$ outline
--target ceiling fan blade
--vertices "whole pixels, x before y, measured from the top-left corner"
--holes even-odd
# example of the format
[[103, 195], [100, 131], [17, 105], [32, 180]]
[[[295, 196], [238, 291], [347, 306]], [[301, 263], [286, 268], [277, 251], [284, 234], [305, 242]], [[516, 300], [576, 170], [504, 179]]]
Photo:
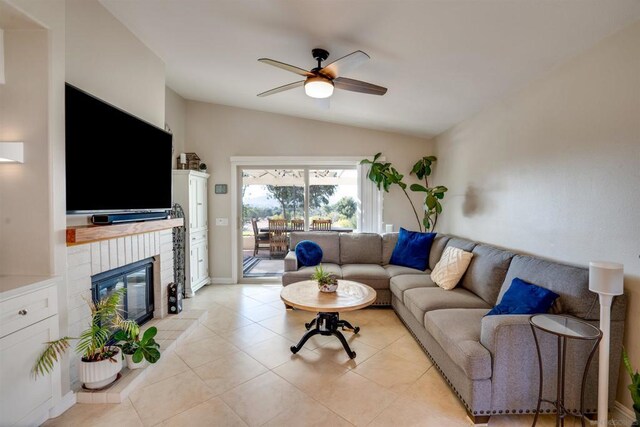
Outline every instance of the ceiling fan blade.
[[359, 50], [338, 59], [320, 70], [319, 72], [328, 76], [334, 79], [341, 75], [346, 74], [371, 58], [364, 52]]
[[288, 90], [298, 87], [303, 86], [305, 81], [303, 80], [301, 81], [292, 83], [281, 86], [264, 92], [258, 94], [257, 96], [259, 97], [263, 97], [267, 96]]
[[292, 72], [299, 75], [307, 77], [309, 76], [313, 76], [314, 74], [308, 71], [298, 67], [278, 61], [267, 58], [261, 58], [257, 61], [279, 68]]
[[334, 79], [333, 81], [335, 88], [356, 92], [368, 94], [379, 95], [383, 95], [387, 92], [387, 88], [380, 86], [357, 80], [341, 77]]

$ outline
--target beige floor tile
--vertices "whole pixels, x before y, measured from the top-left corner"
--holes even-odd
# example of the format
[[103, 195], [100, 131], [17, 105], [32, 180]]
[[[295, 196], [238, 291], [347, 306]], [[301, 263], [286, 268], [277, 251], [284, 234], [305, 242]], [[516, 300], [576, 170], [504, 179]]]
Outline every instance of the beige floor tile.
[[335, 380], [318, 388], [313, 397], [351, 423], [359, 426], [366, 425], [370, 422], [397, 398], [396, 394], [359, 375], [352, 372], [348, 372]]
[[239, 352], [231, 355], [205, 364], [193, 370], [209, 387], [216, 396], [231, 389], [267, 371], [265, 367], [247, 354], [243, 352]]
[[299, 403], [283, 412], [264, 425], [270, 427], [346, 427], [353, 425], [321, 404], [310, 399]]
[[262, 342], [244, 349], [245, 352], [264, 365], [268, 368], [272, 369], [288, 361], [298, 358], [306, 358], [316, 356], [309, 350], [303, 348], [295, 355], [290, 352], [290, 347], [296, 343], [279, 336], [268, 339]]
[[438, 371], [433, 366], [423, 375], [400, 396], [407, 398], [412, 400], [427, 410], [435, 417], [436, 416], [456, 422], [467, 419], [466, 411], [459, 399], [455, 396]]
[[202, 325], [200, 325], [195, 328], [193, 332], [183, 339], [181, 342], [190, 342], [200, 340], [204, 338], [209, 338], [218, 335], [210, 329]]
[[401, 325], [375, 325], [371, 324], [359, 325], [354, 324], [354, 326], [360, 326], [361, 328], [358, 339], [363, 342], [375, 348], [382, 349], [388, 346], [402, 337], [409, 335], [406, 329]]
[[106, 427], [120, 426], [125, 427], [137, 427], [143, 425], [136, 411], [128, 399], [120, 404], [76, 404], [60, 416], [44, 423], [43, 426], [50, 427], [77, 427], [87, 426]]
[[354, 368], [353, 371], [375, 382], [380, 385], [397, 393], [401, 393], [420, 378], [426, 371], [430, 367], [426, 364], [417, 365], [389, 352], [380, 351]]
[[432, 366], [432, 363], [428, 357], [419, 345], [411, 335], [405, 335], [386, 347], [384, 351], [389, 352], [411, 362], [421, 365]]
[[215, 312], [210, 312], [208, 319], [202, 324], [217, 333], [220, 333], [233, 330], [253, 323], [253, 321], [245, 317], [240, 315], [233, 311], [225, 308], [222, 308]]
[[285, 363], [272, 370], [274, 372], [310, 395], [313, 395], [317, 388], [334, 380], [348, 371], [348, 368], [344, 367], [322, 357], [322, 355], [314, 353], [312, 356], [301, 358], [296, 358]]
[[231, 331], [220, 333], [220, 336], [242, 349], [255, 345], [270, 338], [278, 336], [276, 333], [256, 323], [254, 323]]
[[[292, 311], [290, 310], [286, 312], [281, 312], [276, 316], [257, 322], [261, 325], [296, 343], [302, 338], [306, 331], [304, 324], [311, 321], [314, 317], [313, 313], [308, 312]], [[316, 335], [306, 342], [304, 348], [312, 350], [324, 345], [330, 341], [337, 338], [329, 336]]]
[[421, 403], [405, 397], [401, 397], [396, 400], [371, 422], [368, 426], [375, 427], [401, 426], [404, 427], [465, 427], [473, 425], [464, 418], [454, 420], [448, 417], [443, 416], [430, 410]]
[[249, 319], [256, 322], [278, 315], [279, 315], [283, 312], [267, 304], [264, 304], [259, 306], [241, 310], [240, 314]]
[[267, 372], [221, 395], [222, 400], [228, 405], [250, 426], [257, 426], [262, 425], [290, 408], [298, 406], [310, 398], [292, 385], [271, 372]]
[[380, 351], [380, 350], [367, 344], [358, 340], [358, 335], [353, 335], [349, 336], [347, 332], [345, 335], [352, 351], [356, 351], [356, 358], [350, 359], [338, 338], [331, 336], [331, 340], [314, 350], [313, 351], [321, 355], [324, 359], [329, 360], [342, 366], [349, 368], [354, 368], [365, 361], [370, 357]]
[[222, 357], [240, 351], [237, 347], [219, 336], [204, 338], [200, 340], [181, 343], [177, 346], [175, 352], [189, 367], [194, 368], [199, 366], [205, 363]]
[[188, 365], [178, 356], [173, 352], [166, 352], [161, 354], [160, 360], [148, 371], [144, 380], [140, 387], [142, 387], [156, 383], [165, 379], [189, 370]]
[[[492, 415], [489, 422], [489, 427], [528, 427], [532, 426], [534, 415]], [[543, 415], [538, 418], [536, 426], [539, 427], [556, 427], [555, 415]], [[581, 425], [579, 419], [569, 416], [565, 418], [565, 427], [576, 427]], [[587, 421], [587, 426], [591, 425]], [[595, 421], [592, 425], [595, 426]]]
[[241, 295], [236, 297], [228, 297], [222, 300], [216, 300], [217, 303], [229, 309], [241, 314], [246, 311], [260, 306], [264, 305], [264, 303], [245, 296]]
[[156, 326], [159, 331], [185, 331], [194, 324], [198, 322], [196, 319], [174, 318], [170, 317], [161, 320]]
[[235, 412], [219, 398], [215, 398], [207, 401], [196, 406], [164, 421], [161, 425], [168, 427], [197, 426], [239, 427], [247, 426]]
[[130, 399], [145, 426], [154, 425], [214, 397], [210, 390], [199, 377], [191, 371], [177, 375], [151, 385], [136, 390], [130, 395]]

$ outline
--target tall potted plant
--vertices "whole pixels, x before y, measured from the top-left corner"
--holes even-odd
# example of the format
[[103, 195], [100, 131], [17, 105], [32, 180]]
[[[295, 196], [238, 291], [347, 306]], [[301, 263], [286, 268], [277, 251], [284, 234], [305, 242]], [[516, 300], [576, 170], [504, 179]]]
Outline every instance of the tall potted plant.
[[65, 337], [46, 343], [46, 347], [37, 360], [33, 369], [34, 376], [48, 374], [70, 346], [70, 340], [77, 340], [76, 352], [82, 356], [79, 365], [79, 377], [86, 389], [100, 389], [114, 382], [122, 367], [122, 356], [119, 348], [109, 344], [113, 331], [118, 329], [129, 331], [138, 326], [134, 320], [124, 320], [117, 309], [125, 290], [121, 289], [96, 302], [87, 301], [91, 311], [91, 318], [88, 328], [77, 337]]
[[630, 392], [633, 403], [633, 408], [635, 413], [636, 419], [634, 425], [639, 427], [640, 423], [640, 374], [636, 369], [635, 374], [633, 369], [628, 355], [625, 349], [623, 347], [623, 362], [628, 373], [631, 379], [631, 384], [627, 385]]

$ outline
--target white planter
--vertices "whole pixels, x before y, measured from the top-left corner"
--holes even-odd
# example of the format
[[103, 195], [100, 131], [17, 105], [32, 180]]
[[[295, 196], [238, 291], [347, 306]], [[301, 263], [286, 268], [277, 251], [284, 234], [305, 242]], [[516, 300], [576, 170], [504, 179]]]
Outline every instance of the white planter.
[[319, 290], [322, 292], [327, 293], [331, 293], [336, 291], [338, 287], [338, 283], [334, 283], [336, 284], [325, 284], [321, 286], [319, 286]]
[[86, 362], [81, 360], [79, 364], [79, 378], [87, 389], [100, 389], [110, 384], [116, 380], [118, 374], [122, 368], [123, 364], [120, 349], [116, 348], [111, 348], [117, 351], [112, 360], [105, 360], [94, 362]]
[[124, 354], [127, 366], [130, 369], [140, 369], [145, 368], [148, 364], [148, 362], [143, 357], [142, 361], [141, 361], [137, 363], [133, 361], [133, 355], [128, 354]]

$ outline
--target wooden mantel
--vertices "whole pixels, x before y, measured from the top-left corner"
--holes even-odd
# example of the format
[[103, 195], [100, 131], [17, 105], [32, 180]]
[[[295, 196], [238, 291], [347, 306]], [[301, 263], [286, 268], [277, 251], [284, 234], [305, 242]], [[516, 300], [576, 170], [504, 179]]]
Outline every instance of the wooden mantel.
[[133, 235], [138, 234], [151, 232], [183, 226], [184, 222], [183, 218], [148, 221], [107, 225], [89, 225], [69, 227], [66, 230], [66, 242], [68, 246], [83, 244]]

